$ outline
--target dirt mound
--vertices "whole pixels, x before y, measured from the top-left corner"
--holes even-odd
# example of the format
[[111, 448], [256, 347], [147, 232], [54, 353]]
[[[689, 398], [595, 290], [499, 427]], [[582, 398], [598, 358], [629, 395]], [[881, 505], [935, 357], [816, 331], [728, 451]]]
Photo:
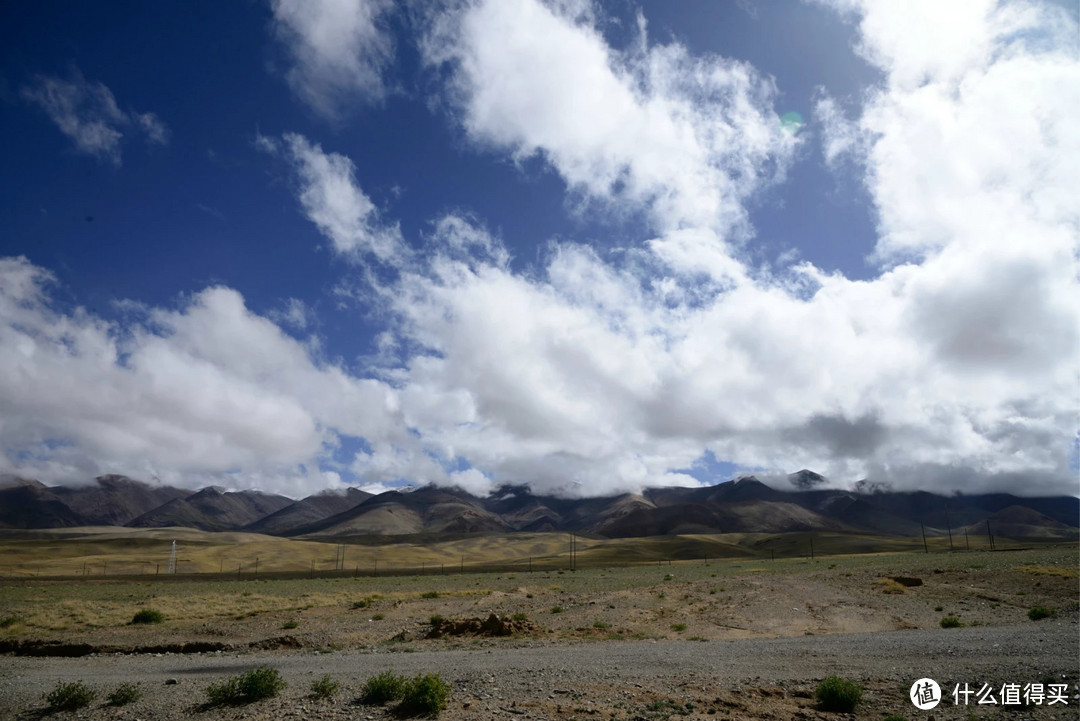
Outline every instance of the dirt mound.
[[545, 630], [536, 623], [523, 618], [505, 617], [501, 618], [492, 612], [485, 620], [477, 617], [464, 619], [438, 619], [433, 622], [427, 638], [441, 638], [447, 636], [460, 636], [464, 635], [481, 636], [496, 636], [529, 635], [541, 633]]
[[908, 587], [916, 587], [924, 585], [922, 579], [916, 577], [896, 576], [891, 576], [890, 579], [903, 586]]
[[249, 648], [256, 650], [271, 650], [294, 649], [302, 648], [303, 645], [300, 640], [295, 637], [287, 634], [286, 636], [276, 637], [250, 643]]

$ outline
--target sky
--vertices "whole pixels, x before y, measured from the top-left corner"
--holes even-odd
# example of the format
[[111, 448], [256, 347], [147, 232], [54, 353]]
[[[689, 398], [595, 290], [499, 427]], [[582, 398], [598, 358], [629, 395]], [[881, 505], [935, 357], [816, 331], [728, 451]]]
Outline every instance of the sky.
[[257, 488], [296, 497], [349, 484], [375, 490], [428, 482], [485, 494], [507, 483], [562, 496], [596, 496], [663, 486], [715, 484], [749, 472], [770, 480], [807, 467], [842, 489], [860, 480], [938, 492], [1079, 493], [1080, 335], [1080, 123], [1080, 33], [1076, 3], [976, 0], [687, 2], [289, 0], [75, 5], [45, 0], [0, 9], [0, 473], [78, 484], [108, 472], [187, 487]]

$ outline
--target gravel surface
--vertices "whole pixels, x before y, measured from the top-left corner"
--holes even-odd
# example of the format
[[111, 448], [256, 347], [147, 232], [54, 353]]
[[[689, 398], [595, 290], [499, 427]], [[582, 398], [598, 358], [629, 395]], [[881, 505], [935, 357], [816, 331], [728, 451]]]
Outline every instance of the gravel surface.
[[[656, 641], [522, 644], [497, 642], [470, 649], [432, 650], [423, 642], [328, 653], [305, 651], [85, 657], [77, 659], [0, 657], [0, 718], [31, 719], [47, 715], [42, 696], [59, 682], [81, 680], [100, 692], [97, 701], [79, 713], [83, 718], [166, 719], [391, 718], [390, 709], [357, 705], [356, 700], [367, 677], [388, 669], [407, 675], [436, 672], [454, 687], [443, 719], [495, 718], [536, 719], [576, 718], [677, 719], [731, 718], [804, 719], [839, 717], [816, 710], [811, 695], [816, 682], [833, 673], [862, 682], [867, 692], [854, 718], [880, 719], [892, 712], [912, 718], [995, 718], [1080, 718], [1076, 685], [1080, 671], [1080, 630], [1075, 613], [1016, 626], [913, 630], [762, 639], [754, 638], [713, 641]], [[911, 682], [924, 676], [936, 679], [949, 695], [955, 684], [1052, 682], [1068, 683], [1069, 705], [1049, 707], [952, 707], [951, 698], [932, 712], [917, 711], [906, 698]], [[278, 668], [290, 685], [281, 697], [240, 707], [203, 708], [207, 684], [264, 664]], [[144, 698], [122, 708], [104, 707], [103, 697], [123, 681], [139, 683]], [[343, 685], [334, 700], [314, 700], [307, 695], [312, 681], [327, 673]]]

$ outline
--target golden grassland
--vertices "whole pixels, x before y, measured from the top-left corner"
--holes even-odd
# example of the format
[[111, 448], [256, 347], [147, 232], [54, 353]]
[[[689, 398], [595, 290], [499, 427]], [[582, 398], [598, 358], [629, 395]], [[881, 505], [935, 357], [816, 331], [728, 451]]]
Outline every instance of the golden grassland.
[[[362, 575], [411, 572], [438, 572], [493, 569], [563, 569], [571, 565], [571, 536], [566, 533], [531, 533], [491, 534], [438, 538], [423, 537], [350, 539], [347, 543], [286, 538], [238, 532], [213, 533], [184, 528], [144, 529], [93, 527], [24, 532], [10, 531], [0, 534], [0, 577], [104, 577], [166, 574], [173, 540], [177, 542], [176, 574], [232, 574], [237, 576], [341, 572]], [[751, 533], [701, 534], [640, 538], [604, 539], [575, 537], [575, 564], [578, 568], [691, 560], [744, 558], [779, 559], [793, 557], [923, 551], [923, 539], [849, 534], [808, 532], [777, 534]], [[988, 547], [985, 537], [967, 542], [953, 540], [953, 549], [976, 550]], [[933, 537], [927, 540], [928, 551], [949, 550], [948, 538]], [[1004, 539], [995, 539], [999, 551], [1023, 545]], [[344, 554], [339, 563], [339, 548]]]
[[[175, 631], [221, 621], [232, 623], [285, 614], [340, 614], [372, 600], [382, 609], [428, 603], [437, 613], [439, 604], [471, 605], [470, 597], [516, 598], [535, 613], [564, 598], [618, 597], [622, 594], [654, 594], [658, 583], [698, 584], [704, 600], [723, 599], [724, 583], [749, 584], [754, 576], [798, 579], [810, 574], [835, 576], [838, 583], [851, 584], [860, 577], [875, 579], [912, 568], [974, 572], [1010, 578], [1017, 587], [1038, 586], [1038, 578], [1077, 578], [1077, 543], [1046, 544], [1006, 551], [962, 550], [949, 553], [947, 540], [922, 553], [922, 543], [893, 548], [904, 539], [881, 539], [875, 553], [823, 555], [845, 541], [836, 535], [814, 534], [815, 557], [765, 555], [762, 547], [801, 548], [802, 534], [775, 535], [755, 534], [605, 540], [578, 539], [578, 571], [568, 571], [569, 539], [564, 533], [462, 538], [426, 545], [402, 543], [346, 547], [346, 560], [377, 553], [381, 564], [415, 567], [416, 574], [353, 578], [351, 572], [332, 577], [257, 578], [252, 574], [216, 573], [219, 558], [246, 564], [256, 555], [269, 567], [301, 570], [313, 560], [331, 569], [337, 545], [242, 534], [208, 534], [187, 530], [122, 531], [100, 529], [83, 533], [71, 531], [30, 539], [4, 538], [0, 544], [8, 572], [0, 582], [0, 637], [24, 637], [40, 632], [75, 632], [126, 627], [140, 607], [162, 611]], [[119, 575], [59, 577], [87, 559], [123, 568], [166, 561], [172, 538], [178, 540], [179, 555], [206, 575], [156, 576]], [[495, 573], [476, 573], [477, 565], [548, 552], [563, 567], [528, 571], [525, 565]], [[36, 563], [53, 574], [51, 579], [11, 574], [12, 562], [24, 572]], [[865, 582], [872, 593], [905, 593], [894, 581]], [[873, 548], [873, 538], [860, 536], [848, 539], [852, 547]], [[439, 559], [458, 560], [444, 569]], [[465, 572], [459, 572], [462, 554], [466, 556]]]

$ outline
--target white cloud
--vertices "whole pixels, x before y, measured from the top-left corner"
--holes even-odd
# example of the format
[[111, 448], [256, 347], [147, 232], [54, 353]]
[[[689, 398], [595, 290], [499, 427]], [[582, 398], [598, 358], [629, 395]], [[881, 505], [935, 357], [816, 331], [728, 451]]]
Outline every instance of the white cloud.
[[742, 201], [755, 190], [781, 176], [798, 141], [783, 128], [771, 105], [776, 92], [772, 82], [747, 64], [715, 56], [695, 58], [680, 44], [648, 46], [642, 20], [638, 44], [620, 53], [607, 45], [579, 3], [548, 6], [534, 0], [504, 0], [471, 3], [436, 16], [422, 46], [428, 63], [449, 69], [452, 99], [466, 133], [476, 142], [523, 158], [540, 155], [556, 169], [575, 193], [614, 208], [647, 209], [655, 227], [662, 232], [689, 225], [714, 228], [726, 236], [747, 226]]
[[121, 146], [123, 137], [122, 128], [133, 125], [145, 134], [149, 142], [160, 145], [168, 144], [169, 131], [163, 122], [153, 113], [124, 112], [120, 109], [111, 91], [101, 82], [89, 82], [76, 70], [68, 80], [47, 76], [37, 76], [33, 85], [23, 88], [22, 97], [44, 110], [65, 136], [71, 139], [79, 151], [120, 166], [122, 156]]
[[387, 94], [383, 75], [393, 59], [393, 39], [381, 25], [393, 5], [385, 0], [270, 0], [274, 16], [274, 28], [278, 37], [288, 48], [294, 64], [287, 74], [288, 83], [293, 91], [316, 112], [330, 119], [339, 119], [344, 111], [359, 98], [378, 102]]
[[299, 495], [323, 487], [331, 477], [317, 470], [343, 435], [389, 440], [407, 447], [411, 441], [401, 425], [394, 391], [380, 382], [355, 378], [341, 367], [313, 357], [307, 346], [289, 337], [268, 320], [252, 313], [236, 291], [213, 286], [192, 297], [177, 310], [148, 308], [144, 322], [109, 323], [81, 309], [66, 313], [53, 310], [49, 296], [50, 275], [22, 258], [0, 259], [0, 408], [4, 409], [0, 438], [3, 471], [49, 480], [83, 479], [106, 471], [188, 485], [213, 482], [228, 486], [260, 487]]
[[411, 251], [402, 238], [399, 224], [384, 223], [377, 208], [356, 182], [354, 163], [341, 154], [324, 152], [321, 147], [299, 134], [286, 133], [281, 142], [262, 136], [257, 139], [257, 145], [265, 150], [283, 155], [294, 171], [300, 184], [299, 199], [306, 215], [332, 243], [335, 251], [355, 260], [362, 260], [367, 254], [388, 265], [397, 266], [408, 261]]

